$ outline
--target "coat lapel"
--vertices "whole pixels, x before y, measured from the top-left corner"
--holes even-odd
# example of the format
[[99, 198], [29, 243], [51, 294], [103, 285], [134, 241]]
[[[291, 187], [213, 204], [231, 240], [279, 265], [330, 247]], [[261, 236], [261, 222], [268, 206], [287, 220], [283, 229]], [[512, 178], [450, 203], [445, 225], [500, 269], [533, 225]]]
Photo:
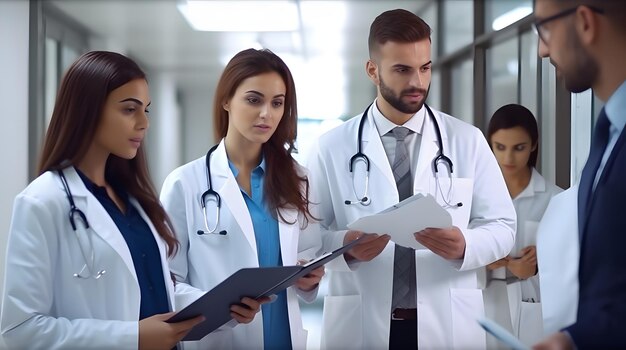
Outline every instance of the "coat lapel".
[[136, 273], [130, 252], [128, 248], [127, 244], [118, 228], [108, 213], [93, 194], [86, 188], [82, 180], [73, 167], [63, 168], [64, 173], [78, 209], [83, 210], [89, 223], [91, 229], [100, 237], [113, 248], [124, 262], [132, 276], [137, 281]]
[[[429, 186], [430, 180], [434, 175], [433, 161], [438, 154], [439, 150], [439, 145], [433, 122], [427, 110], [423, 115], [425, 119], [423, 125], [422, 138], [418, 158], [417, 168], [415, 172], [414, 182], [414, 193], [428, 193], [430, 189]], [[444, 164], [440, 164], [438, 168], [441, 176], [448, 176], [448, 167]], [[440, 127], [443, 145], [447, 145], [447, 134], [445, 128]], [[439, 125], [442, 125], [435, 111], [433, 111]]]
[[212, 181], [214, 188], [220, 195], [223, 206], [227, 206], [237, 224], [243, 233], [255, 254], [257, 253], [256, 241], [252, 221], [247, 207], [238, 184], [228, 165], [228, 160], [225, 149], [224, 140], [222, 140], [210, 159]]
[[295, 209], [279, 210], [285, 221], [281, 220], [280, 214], [278, 215], [279, 231], [280, 245], [282, 261], [283, 265], [295, 265], [297, 262], [297, 257], [294, 253], [298, 251], [298, 246], [297, 248], [299, 230], [298, 213]]
[[[367, 123], [364, 125], [362, 139], [363, 149], [363, 153], [369, 157], [370, 163], [370, 167], [375, 167], [379, 169], [388, 182], [389, 188], [396, 189], [396, 202], [398, 197], [396, 185], [391, 166], [385, 152], [381, 139], [370, 111], [367, 117]], [[372, 169], [370, 169], [370, 174], [372, 174]], [[386, 188], [386, 185], [381, 187]]]

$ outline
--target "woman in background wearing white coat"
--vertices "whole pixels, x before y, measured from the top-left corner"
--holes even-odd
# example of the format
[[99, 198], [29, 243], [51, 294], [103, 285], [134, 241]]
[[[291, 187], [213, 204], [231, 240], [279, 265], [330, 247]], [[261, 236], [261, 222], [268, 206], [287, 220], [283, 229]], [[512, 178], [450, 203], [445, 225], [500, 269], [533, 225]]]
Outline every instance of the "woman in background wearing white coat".
[[[552, 197], [562, 190], [547, 181], [535, 170], [539, 150], [537, 123], [532, 113], [522, 105], [510, 104], [499, 108], [491, 118], [488, 129], [488, 141], [495, 155], [502, 172], [517, 213], [517, 234], [514, 248], [508, 256], [487, 266], [492, 277], [488, 289], [497, 289], [505, 284], [507, 288], [501, 288], [498, 297], [501, 302], [491, 303], [487, 300], [487, 311], [493, 310], [498, 315], [488, 315], [506, 324], [507, 319], [501, 320], [502, 315], [510, 315], [510, 325], [515, 335], [528, 345], [534, 344], [543, 337], [543, 333], [536, 251], [537, 227]], [[508, 298], [504, 295], [508, 290]]]
[[[149, 178], [142, 142], [148, 127], [149, 90], [144, 72], [131, 60], [120, 54], [109, 52], [88, 52], [73, 63], [63, 78], [44, 144], [39, 166], [39, 176], [15, 199], [7, 249], [1, 323], [2, 335], [9, 348], [24, 349], [62, 348], [69, 349], [171, 349], [193, 326], [202, 321], [200, 317], [174, 324], [166, 323], [174, 306], [174, 286], [168, 266], [167, 257], [175, 252], [177, 243], [164, 210], [160, 205]], [[237, 306], [243, 322], [251, 320], [259, 303], [251, 300], [252, 311]]]
[[[171, 218], [182, 247], [170, 263], [180, 288], [186, 288], [190, 299], [196, 298], [204, 291], [211, 289], [240, 268], [294, 265], [301, 259], [313, 259], [322, 245], [315, 217], [306, 173], [291, 156], [296, 135], [297, 115], [295, 86], [289, 69], [280, 58], [268, 50], [247, 49], [236, 54], [226, 66], [217, 86], [213, 109], [216, 138], [222, 140], [208, 154], [173, 171], [165, 180], [161, 193], [161, 200]], [[199, 342], [184, 345], [202, 348], [286, 348], [303, 349], [306, 345], [306, 332], [303, 328], [296, 293], [312, 301], [324, 271], [322, 267], [298, 281], [297, 285], [278, 294], [274, 302], [262, 306], [262, 317], [257, 317], [249, 324], [214, 332]], [[217, 193], [202, 196], [209, 189]], [[219, 200], [221, 208], [215, 207]]]

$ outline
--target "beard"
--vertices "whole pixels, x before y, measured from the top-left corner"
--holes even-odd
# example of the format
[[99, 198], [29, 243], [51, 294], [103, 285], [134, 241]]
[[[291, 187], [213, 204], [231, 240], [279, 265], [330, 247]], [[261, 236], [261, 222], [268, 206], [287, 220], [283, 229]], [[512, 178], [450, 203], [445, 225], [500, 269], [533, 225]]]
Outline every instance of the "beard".
[[[397, 110], [406, 114], [416, 114], [423, 106], [429, 93], [430, 85], [427, 89], [411, 88], [403, 90], [397, 95], [394, 90], [385, 84], [380, 73], [378, 76], [380, 93], [384, 100]], [[402, 96], [410, 94], [414, 94], [418, 93], [423, 95], [421, 102], [411, 102], [407, 103], [402, 100]]]
[[582, 92], [592, 87], [592, 85], [598, 74], [599, 69], [597, 63], [582, 46], [577, 36], [571, 33], [567, 41], [573, 62], [569, 71], [561, 71], [564, 81], [565, 86], [570, 92], [575, 93]]

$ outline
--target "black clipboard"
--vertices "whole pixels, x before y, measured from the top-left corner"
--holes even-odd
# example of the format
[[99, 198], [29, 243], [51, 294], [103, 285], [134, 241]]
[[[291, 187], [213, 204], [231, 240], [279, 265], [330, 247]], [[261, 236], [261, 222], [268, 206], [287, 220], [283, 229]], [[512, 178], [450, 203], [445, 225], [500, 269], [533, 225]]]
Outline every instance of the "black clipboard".
[[230, 311], [230, 305], [239, 303], [243, 297], [258, 298], [278, 293], [295, 284], [297, 280], [319, 267], [329, 262], [353, 247], [361, 238], [359, 238], [330, 253], [323, 254], [319, 257], [303, 265], [275, 267], [242, 268], [234, 273], [215, 287], [177, 313], [165, 322], [173, 323], [183, 321], [204, 314], [205, 321], [195, 326], [182, 340], [187, 341], [199, 340], [231, 320]]

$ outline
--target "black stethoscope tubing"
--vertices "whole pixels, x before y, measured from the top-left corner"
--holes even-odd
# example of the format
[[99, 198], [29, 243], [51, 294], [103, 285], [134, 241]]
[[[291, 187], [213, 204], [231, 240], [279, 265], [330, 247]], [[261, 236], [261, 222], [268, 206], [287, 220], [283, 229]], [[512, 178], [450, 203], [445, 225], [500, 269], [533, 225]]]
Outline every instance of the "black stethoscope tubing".
[[[88, 278], [98, 279], [102, 277], [107, 271], [103, 269], [94, 272], [95, 257], [95, 253], [91, 237], [87, 237], [90, 247], [91, 253], [88, 257], [80, 241], [77, 225], [75, 219], [76, 214], [82, 220], [85, 227], [85, 235], [90, 226], [90, 225], [83, 211], [78, 208], [74, 203], [73, 196], [66, 178], [62, 170], [57, 170], [58, 175], [59, 175], [70, 206], [70, 209], [68, 215], [70, 223], [75, 234], [80, 251], [84, 261], [84, 266], [78, 273], [74, 273], [72, 277], [83, 279], [90, 279]], [[83, 274], [86, 269], [89, 275]], [[91, 263], [91, 267], [88, 263], [89, 260]]]
[[[354, 164], [358, 161], [362, 161], [365, 163], [366, 179], [366, 188], [368, 182], [370, 167], [370, 160], [362, 151], [362, 137], [364, 125], [367, 119], [369, 111], [373, 103], [366, 108], [361, 117], [359, 124], [357, 136], [357, 151], [350, 159], [349, 170], [352, 174], [354, 170]], [[430, 107], [426, 104], [424, 104], [428, 114], [433, 123], [439, 148], [437, 156], [434, 158], [432, 163], [434, 172], [436, 178], [438, 173], [438, 166], [441, 161], [448, 166], [451, 177], [453, 172], [453, 163], [451, 159], [445, 155], [441, 133], [439, 125]], [[356, 201], [346, 200], [345, 204], [349, 205], [359, 203], [364, 205], [368, 205], [370, 201], [367, 195], [367, 188], [366, 190], [365, 196]], [[461, 206], [463, 203], [457, 203], [456, 206]]]
[[[451, 173], [453, 173], [453, 163], [451, 159], [444, 154], [443, 143], [440, 128], [432, 110], [428, 105], [424, 104], [429, 116], [433, 123], [439, 148], [438, 154], [433, 161], [433, 169], [435, 173], [438, 173], [438, 166], [439, 162], [443, 162], [447, 164]], [[370, 104], [365, 110], [362, 115], [359, 125], [357, 137], [357, 152], [351, 157], [349, 166], [350, 172], [353, 172], [355, 160], [362, 159], [366, 165], [366, 171], [370, 171], [370, 163], [369, 159], [362, 151], [362, 137], [364, 124], [367, 119], [368, 113], [372, 104]]]
[[[227, 230], [221, 230], [216, 232], [219, 225], [219, 216], [221, 208], [221, 197], [217, 191], [213, 190], [212, 184], [211, 173], [210, 161], [211, 155], [217, 148], [220, 144], [215, 144], [217, 145], [212, 146], [207, 153], [205, 161], [206, 162], [207, 176], [207, 189], [201, 196], [201, 207], [203, 212], [204, 218], [205, 227], [206, 231], [202, 230], [198, 230], [196, 234], [201, 235], [208, 233], [217, 233], [221, 235], [227, 235]], [[216, 223], [214, 228], [210, 229], [208, 226], [208, 220], [206, 212], [206, 207], [207, 197], [213, 196], [216, 203]]]

